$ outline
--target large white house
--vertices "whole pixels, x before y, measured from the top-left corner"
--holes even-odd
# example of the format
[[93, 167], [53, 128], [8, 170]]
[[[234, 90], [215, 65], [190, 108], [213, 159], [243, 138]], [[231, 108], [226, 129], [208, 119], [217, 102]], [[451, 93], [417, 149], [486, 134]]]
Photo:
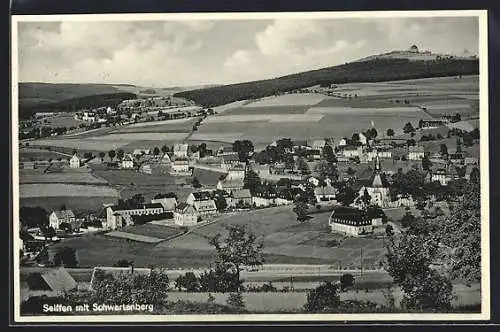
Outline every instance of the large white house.
[[80, 165], [80, 160], [76, 153], [70, 158], [69, 164], [70, 168], [78, 168], [82, 165]]
[[329, 226], [331, 227], [331, 231], [335, 233], [339, 233], [351, 236], [358, 236], [371, 234], [375, 232], [377, 228], [382, 225], [382, 216], [377, 216], [373, 218], [368, 217], [366, 211], [351, 207], [339, 206], [332, 213], [329, 218]]
[[174, 175], [190, 175], [191, 173], [189, 169], [189, 163], [188, 159], [182, 158], [176, 158], [172, 164], [171, 162], [171, 171], [170, 173]]
[[180, 226], [191, 226], [196, 225], [198, 217], [198, 215], [194, 207], [186, 203], [180, 203], [175, 210], [174, 215], [174, 219], [176, 224]]
[[216, 205], [214, 200], [210, 199], [210, 200], [195, 201], [193, 205], [194, 208], [199, 215], [212, 215], [217, 213], [217, 210]]
[[76, 219], [74, 214], [72, 210], [62, 210], [58, 211], [52, 211], [50, 215], [49, 216], [49, 226], [54, 228], [57, 231], [62, 223], [67, 223], [71, 225], [75, 222]]

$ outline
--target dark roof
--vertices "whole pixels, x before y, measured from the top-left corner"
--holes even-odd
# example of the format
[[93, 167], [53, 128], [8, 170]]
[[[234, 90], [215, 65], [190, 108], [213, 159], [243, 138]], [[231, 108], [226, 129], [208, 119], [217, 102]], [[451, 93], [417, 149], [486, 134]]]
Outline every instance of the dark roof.
[[239, 156], [236, 154], [232, 154], [230, 155], [225, 155], [221, 156], [222, 162], [226, 163], [227, 162], [239, 162]]
[[385, 173], [381, 173], [375, 172], [369, 180], [368, 185], [369, 187], [374, 188], [387, 188], [390, 186], [386, 176]]
[[28, 283], [31, 290], [48, 290], [60, 292], [63, 292], [71, 290], [77, 287], [76, 281], [73, 278], [64, 268], [58, 268], [56, 269], [51, 269], [45, 272], [41, 273], [35, 273]]
[[142, 206], [145, 208], [163, 208], [163, 205], [160, 203], [146, 203]]
[[347, 221], [360, 222], [366, 221], [367, 217], [365, 212], [366, 211], [351, 207], [340, 206], [340, 207], [335, 208], [331, 215], [332, 217]]
[[205, 191], [199, 191], [195, 192], [192, 192], [193, 195], [196, 200], [206, 200], [211, 199], [211, 192]]

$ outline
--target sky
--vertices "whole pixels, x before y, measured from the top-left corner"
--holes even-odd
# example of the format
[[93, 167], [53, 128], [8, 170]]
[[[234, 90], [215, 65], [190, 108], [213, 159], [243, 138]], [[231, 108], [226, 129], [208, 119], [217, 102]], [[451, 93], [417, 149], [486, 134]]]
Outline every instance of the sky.
[[292, 73], [337, 65], [371, 55], [397, 50], [406, 50], [414, 43], [422, 50], [429, 50], [436, 53], [462, 54], [466, 48], [470, 54], [478, 54], [478, 19], [473, 17], [435, 17], [431, 18], [379, 18], [279, 19], [151, 21], [107, 21], [18, 22], [18, 73], [20, 82], [87, 83], [135, 84], [140, 86], [157, 87], [189, 86], [207, 84], [225, 84], [277, 77]]

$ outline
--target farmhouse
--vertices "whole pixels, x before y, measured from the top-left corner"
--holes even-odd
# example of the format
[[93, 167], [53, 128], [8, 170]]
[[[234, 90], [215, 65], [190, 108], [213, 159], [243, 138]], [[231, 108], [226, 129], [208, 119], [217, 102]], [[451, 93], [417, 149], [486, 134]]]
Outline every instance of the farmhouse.
[[240, 162], [238, 154], [227, 154], [229, 155], [225, 155], [221, 156], [221, 168], [226, 170], [237, 165], [240, 165]]
[[320, 150], [320, 151], [325, 147], [326, 143], [327, 142], [323, 139], [324, 140], [313, 140], [309, 142], [308, 141], [308, 146], [315, 150]]
[[315, 187], [314, 192], [315, 196], [318, 203], [331, 201], [335, 201], [336, 195], [338, 192], [335, 187], [329, 186], [325, 186], [323, 187]]
[[368, 181], [367, 185], [362, 187], [359, 191], [359, 196], [356, 200], [356, 205], [362, 205], [362, 198], [367, 192], [370, 197], [370, 205], [377, 205], [381, 207], [387, 207], [390, 201], [389, 188], [389, 184], [385, 175], [386, 174], [382, 172], [380, 164], [380, 160], [378, 156], [376, 156], [374, 171], [372, 175]]
[[190, 205], [194, 205], [195, 200], [196, 201], [211, 200], [212, 198], [212, 192], [208, 191], [197, 191], [190, 193], [186, 199], [186, 203]]
[[82, 165], [80, 165], [80, 160], [76, 153], [70, 158], [69, 164], [70, 168], [78, 168]]
[[218, 181], [217, 185], [217, 189], [222, 190], [228, 191], [228, 192], [232, 190], [239, 189], [243, 188], [244, 184], [244, 179], [242, 178], [231, 178], [227, 176], [225, 178]]
[[73, 226], [76, 220], [75, 215], [72, 210], [62, 210], [60, 211], [52, 211], [50, 215], [49, 216], [49, 226], [54, 228], [57, 231], [62, 223], [67, 223]]
[[180, 203], [176, 208], [174, 214], [174, 219], [176, 224], [180, 226], [191, 226], [196, 224], [197, 223], [198, 215], [194, 207], [186, 203]]
[[133, 158], [131, 154], [126, 154], [122, 160], [121, 163], [121, 167], [124, 169], [133, 169], [134, 167], [134, 162]]
[[233, 189], [235, 190], [231, 190], [231, 195], [227, 200], [228, 206], [232, 207], [236, 207], [251, 206], [252, 204], [252, 196], [249, 189]]
[[424, 157], [424, 150], [423, 146], [409, 146], [408, 149], [408, 160], [422, 160]]
[[244, 179], [246, 171], [246, 168], [244, 164], [237, 164], [235, 165], [234, 165], [228, 169], [226, 178], [229, 180]]
[[195, 201], [193, 205], [194, 208], [199, 215], [212, 215], [217, 213], [217, 210], [216, 205], [214, 200], [210, 199], [210, 200]]
[[361, 156], [363, 152], [363, 148], [361, 146], [357, 147], [347, 147], [346, 145], [342, 151], [342, 155], [347, 158], [359, 157]]
[[171, 174], [174, 175], [190, 175], [191, 173], [189, 169], [189, 162], [187, 159], [181, 158], [183, 159], [175, 159], [173, 163], [171, 165]]
[[331, 231], [335, 233], [339, 233], [357, 237], [357, 236], [374, 233], [375, 229], [382, 225], [382, 216], [377, 216], [372, 218], [367, 215], [366, 211], [351, 207], [338, 206], [332, 213], [329, 218], [329, 226], [331, 227]]
[[188, 156], [188, 144], [176, 144], [175, 143], [173, 152], [175, 158], [187, 158]]
[[161, 204], [163, 208], [163, 212], [172, 212], [174, 211], [177, 204], [177, 202], [176, 198], [172, 197], [168, 198], [163, 198], [153, 199], [152, 198], [151, 203], [156, 204]]
[[343, 137], [345, 138], [341, 138], [338, 143], [339, 148], [340, 147], [343, 147], [347, 145], [347, 138]]

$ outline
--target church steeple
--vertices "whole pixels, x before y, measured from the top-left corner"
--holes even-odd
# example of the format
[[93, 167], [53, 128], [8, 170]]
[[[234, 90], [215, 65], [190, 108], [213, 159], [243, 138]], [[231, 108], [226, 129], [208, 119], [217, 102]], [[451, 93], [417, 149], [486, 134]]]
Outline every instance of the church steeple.
[[375, 160], [375, 168], [374, 166], [375, 171], [381, 171], [380, 159], [379, 158], [378, 152], [377, 152]]

